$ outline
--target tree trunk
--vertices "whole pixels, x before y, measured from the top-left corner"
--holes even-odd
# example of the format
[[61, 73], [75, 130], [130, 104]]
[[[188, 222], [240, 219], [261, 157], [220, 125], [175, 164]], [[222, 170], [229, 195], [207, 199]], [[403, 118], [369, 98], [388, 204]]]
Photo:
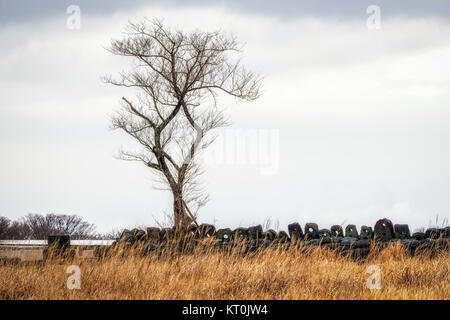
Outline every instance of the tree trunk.
[[185, 229], [190, 226], [189, 225], [189, 220], [187, 216], [185, 211], [183, 199], [180, 191], [175, 190], [173, 193], [174, 200], [173, 204], [174, 208], [174, 221], [175, 227], [179, 230]]

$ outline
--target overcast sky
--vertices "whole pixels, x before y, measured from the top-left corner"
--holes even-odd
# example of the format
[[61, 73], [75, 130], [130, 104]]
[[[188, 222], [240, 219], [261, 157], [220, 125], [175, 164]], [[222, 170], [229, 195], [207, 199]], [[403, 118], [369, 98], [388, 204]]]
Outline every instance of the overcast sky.
[[[104, 49], [112, 38], [117, 38], [128, 20], [138, 21], [144, 17], [163, 19], [167, 25], [184, 29], [222, 30], [236, 35], [245, 45], [244, 64], [264, 76], [262, 98], [250, 103], [238, 103], [230, 99], [221, 100], [233, 123], [223, 131], [206, 166], [205, 180], [211, 201], [200, 212], [199, 221], [233, 228], [272, 221], [272, 225], [284, 230], [290, 222], [317, 222], [322, 229], [337, 224], [373, 225], [380, 218], [387, 217], [395, 223], [409, 223], [412, 229], [429, 226], [439, 214], [439, 225], [450, 215], [450, 5], [445, 1], [348, 1], [135, 1], [0, 1], [0, 215], [14, 219], [29, 213], [77, 214], [96, 224], [100, 232], [140, 225], [154, 225], [172, 210], [171, 194], [153, 189], [152, 173], [140, 164], [118, 161], [113, 156], [120, 146], [133, 148], [134, 143], [120, 133], [108, 130], [110, 118], [122, 96], [133, 97], [134, 92], [107, 86], [100, 81], [102, 74], [116, 73], [127, 67], [126, 61], [113, 57]], [[236, 139], [256, 136], [257, 147], [245, 147], [249, 159], [242, 164], [235, 160]], [[81, 8], [81, 28], [72, 30], [67, 27], [67, 7], [74, 4]], [[378, 5], [381, 11], [380, 28], [367, 28], [368, 5]], [[227, 153], [222, 158], [219, 149]]]

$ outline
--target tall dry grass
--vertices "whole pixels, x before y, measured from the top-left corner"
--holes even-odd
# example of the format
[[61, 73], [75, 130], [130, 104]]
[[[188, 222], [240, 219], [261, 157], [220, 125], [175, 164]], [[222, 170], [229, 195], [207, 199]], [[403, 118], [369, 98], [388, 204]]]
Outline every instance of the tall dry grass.
[[[266, 250], [252, 255], [244, 256], [233, 250], [227, 253], [194, 251], [190, 253], [159, 257], [155, 255], [148, 257], [122, 251], [117, 252], [97, 261], [82, 260], [77, 258], [69, 259], [54, 258], [42, 263], [3, 263], [0, 267], [0, 299], [450, 299], [450, 255], [446, 251], [430, 259], [427, 255], [410, 257], [401, 246], [393, 246], [378, 252], [372, 252], [364, 261], [347, 258], [323, 249], [317, 249], [308, 253], [302, 253], [294, 249], [284, 250]], [[66, 271], [69, 265], [79, 265], [81, 272], [81, 290], [69, 290], [66, 285], [69, 275]], [[370, 264], [379, 266], [381, 273], [381, 289], [370, 290], [365, 285], [370, 274], [365, 272]]]

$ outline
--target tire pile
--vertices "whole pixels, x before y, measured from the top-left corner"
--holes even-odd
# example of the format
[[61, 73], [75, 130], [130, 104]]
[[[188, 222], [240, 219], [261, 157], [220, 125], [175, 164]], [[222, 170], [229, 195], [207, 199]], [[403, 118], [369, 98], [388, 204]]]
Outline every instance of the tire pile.
[[199, 226], [193, 226], [181, 233], [172, 228], [148, 228], [144, 231], [139, 229], [124, 230], [113, 246], [121, 245], [138, 246], [144, 247], [143, 254], [151, 254], [156, 252], [187, 253], [199, 248], [209, 251], [226, 251], [234, 248], [245, 254], [270, 248], [275, 249], [288, 249], [294, 247], [305, 252], [310, 251], [318, 247], [327, 248], [354, 257], [366, 257], [373, 247], [381, 249], [398, 244], [405, 246], [412, 255], [419, 253], [434, 254], [443, 250], [450, 251], [450, 226], [442, 228], [430, 228], [423, 232], [416, 232], [411, 235], [407, 224], [394, 224], [388, 219], [384, 218], [378, 221], [373, 228], [368, 226], [362, 226], [359, 233], [355, 225], [349, 224], [344, 229], [339, 225], [335, 225], [328, 229], [320, 229], [316, 223], [305, 223], [304, 231], [298, 222], [288, 225], [288, 233], [282, 231], [276, 232], [271, 229], [264, 231], [261, 225], [254, 226], [247, 228], [239, 228], [232, 230], [228, 228], [216, 230], [215, 226], [208, 224], [203, 224]]

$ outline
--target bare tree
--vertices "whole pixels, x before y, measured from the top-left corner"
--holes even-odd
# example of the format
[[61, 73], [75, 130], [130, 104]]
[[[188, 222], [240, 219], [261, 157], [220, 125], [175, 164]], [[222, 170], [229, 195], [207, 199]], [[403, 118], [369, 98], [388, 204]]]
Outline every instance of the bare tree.
[[0, 239], [2, 239], [2, 240], [7, 238], [10, 225], [11, 222], [10, 221], [8, 218], [1, 216], [0, 217]]
[[84, 239], [93, 237], [96, 226], [85, 221], [80, 217], [76, 215], [50, 214], [45, 215], [37, 214], [29, 214], [22, 219], [22, 222], [30, 232], [30, 237], [34, 239], [46, 239], [51, 234], [68, 234], [74, 239]]
[[12, 240], [35, 239], [46, 240], [49, 234], [68, 234], [75, 239], [84, 239], [96, 237], [95, 233], [96, 225], [84, 221], [81, 217], [74, 215], [67, 215], [49, 214], [45, 215], [37, 214], [29, 214], [17, 220], [12, 221], [5, 217], [0, 217], [0, 239]]
[[214, 136], [208, 132], [226, 124], [226, 120], [217, 103], [219, 94], [231, 95], [239, 100], [254, 100], [259, 96], [260, 78], [242, 67], [240, 60], [233, 57], [233, 53], [239, 53], [240, 49], [235, 37], [228, 37], [219, 31], [209, 32], [195, 31], [188, 33], [168, 28], [157, 20], [150, 21], [146, 19], [139, 23], [128, 23], [122, 39], [112, 41], [108, 50], [116, 55], [130, 58], [131, 68], [120, 73], [118, 78], [107, 76], [103, 77], [104, 82], [117, 86], [137, 89], [134, 100], [123, 97], [121, 101], [121, 110], [112, 117], [112, 128], [122, 130], [140, 144], [140, 151], [120, 151], [119, 159], [133, 161], [140, 161], [159, 175], [157, 181], [173, 193], [174, 226], [185, 227], [196, 219], [189, 208], [195, 205], [199, 208], [207, 199], [199, 179], [202, 170], [198, 160], [199, 153], [214, 140]]
[[0, 239], [5, 240], [21, 240], [30, 238], [31, 233], [29, 227], [21, 221], [12, 221], [5, 217], [0, 217]]
[[0, 217], [0, 235], [5, 234], [8, 229], [10, 224], [10, 220], [8, 218], [1, 216]]

